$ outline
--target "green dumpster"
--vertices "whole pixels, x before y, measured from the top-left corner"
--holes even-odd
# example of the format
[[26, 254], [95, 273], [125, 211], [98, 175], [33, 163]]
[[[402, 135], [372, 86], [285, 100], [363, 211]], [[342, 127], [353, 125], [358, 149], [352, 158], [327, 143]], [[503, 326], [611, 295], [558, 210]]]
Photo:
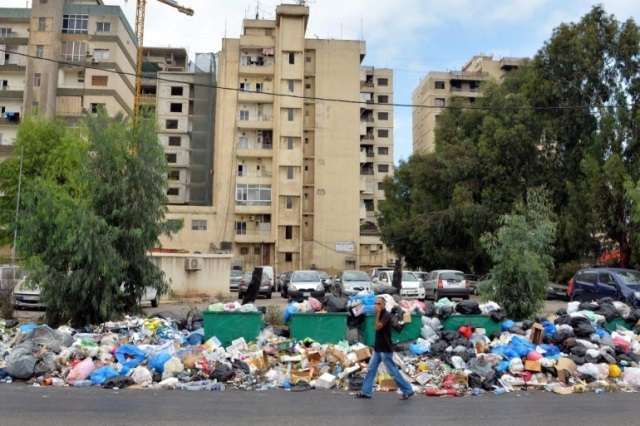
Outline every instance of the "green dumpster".
[[[420, 337], [420, 333], [422, 326], [422, 314], [411, 314], [411, 322], [405, 323], [400, 333], [392, 328], [392, 343], [396, 343], [409, 341], [413, 341]], [[374, 326], [375, 318], [375, 314], [369, 314], [365, 316], [365, 321], [360, 326], [360, 339], [366, 346], [374, 346], [375, 340], [375, 331]]]
[[606, 322], [605, 326], [607, 330], [612, 331], [616, 331], [618, 325], [619, 325], [627, 329], [631, 329], [632, 328], [632, 324], [626, 322], [624, 318], [616, 318], [611, 321]]
[[494, 321], [489, 315], [452, 315], [447, 318], [442, 320], [441, 321], [444, 330], [458, 330], [461, 326], [468, 325], [474, 325], [477, 327], [485, 329], [487, 337], [488, 336], [495, 332], [501, 332], [501, 323]]
[[296, 340], [303, 340], [308, 337], [319, 343], [337, 343], [346, 339], [348, 313], [340, 312], [329, 312], [325, 313], [292, 313], [289, 320], [290, 337]]
[[214, 336], [218, 338], [223, 346], [229, 346], [233, 340], [243, 337], [248, 342], [256, 340], [259, 334], [263, 324], [263, 316], [262, 312], [230, 312], [226, 311], [216, 312], [206, 311], [202, 313], [205, 336], [204, 337], [205, 341]]

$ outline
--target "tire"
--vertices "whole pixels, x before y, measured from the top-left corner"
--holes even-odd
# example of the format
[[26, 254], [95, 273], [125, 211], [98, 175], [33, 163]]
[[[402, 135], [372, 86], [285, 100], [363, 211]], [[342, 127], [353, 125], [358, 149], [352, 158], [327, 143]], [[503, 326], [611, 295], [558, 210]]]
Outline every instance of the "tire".
[[434, 302], [440, 301], [439, 300], [439, 296], [437, 291], [434, 291]]
[[469, 300], [470, 296], [465, 296], [461, 298], [463, 299], [461, 300]]
[[578, 295], [579, 296], [572, 297], [571, 300], [572, 301], [581, 303], [584, 302], [584, 298], [582, 296]]
[[157, 294], [155, 298], [151, 300], [151, 305], [153, 308], [157, 308], [158, 307], [160, 302], [160, 298]]
[[272, 297], [272, 292], [270, 291], [266, 294], [266, 298], [269, 299], [273, 298]]

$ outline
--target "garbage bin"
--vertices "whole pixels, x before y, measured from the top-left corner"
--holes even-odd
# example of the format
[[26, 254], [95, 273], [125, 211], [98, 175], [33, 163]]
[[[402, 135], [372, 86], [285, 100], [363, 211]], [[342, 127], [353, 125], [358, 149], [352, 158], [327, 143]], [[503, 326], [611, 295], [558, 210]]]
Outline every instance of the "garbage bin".
[[226, 311], [216, 312], [207, 311], [202, 312], [205, 337], [205, 341], [214, 336], [218, 338], [223, 346], [229, 346], [233, 340], [243, 337], [248, 342], [256, 340], [259, 334], [263, 324], [263, 316], [262, 312], [230, 312]]
[[328, 312], [326, 313], [292, 313], [289, 322], [290, 337], [297, 340], [303, 340], [306, 338], [310, 338], [319, 343], [332, 343], [334, 344], [346, 339], [347, 323], [348, 313], [338, 312]]
[[[422, 325], [422, 314], [411, 314], [411, 322], [405, 323], [401, 331], [392, 330], [392, 343], [396, 343], [409, 341], [413, 341], [420, 337], [420, 333]], [[373, 346], [375, 343], [375, 331], [374, 326], [375, 318], [375, 314], [367, 314], [364, 321], [360, 326], [360, 339], [366, 346]]]
[[487, 337], [488, 336], [495, 332], [501, 332], [501, 323], [494, 321], [489, 315], [452, 315], [447, 318], [442, 320], [441, 321], [444, 330], [458, 330], [461, 326], [468, 325], [473, 325], [477, 327], [485, 329]]

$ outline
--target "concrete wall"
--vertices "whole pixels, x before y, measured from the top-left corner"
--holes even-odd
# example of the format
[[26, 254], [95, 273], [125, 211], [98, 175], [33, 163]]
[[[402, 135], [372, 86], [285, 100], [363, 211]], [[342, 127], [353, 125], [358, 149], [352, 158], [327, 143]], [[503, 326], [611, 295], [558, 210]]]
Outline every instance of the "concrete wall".
[[[231, 255], [197, 254], [153, 253], [151, 257], [156, 265], [166, 274], [166, 278], [170, 283], [171, 290], [179, 297], [219, 297], [226, 298], [231, 297], [229, 286], [229, 272], [231, 268]], [[202, 259], [202, 269], [193, 271], [185, 269], [185, 260], [194, 258]]]

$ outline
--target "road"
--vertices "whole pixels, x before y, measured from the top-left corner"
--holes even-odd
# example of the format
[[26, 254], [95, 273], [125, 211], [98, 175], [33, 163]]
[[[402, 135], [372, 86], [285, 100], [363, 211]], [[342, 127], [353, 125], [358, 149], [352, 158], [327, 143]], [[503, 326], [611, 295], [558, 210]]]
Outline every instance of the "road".
[[489, 425], [493, 426], [571, 424], [584, 426], [608, 424], [623, 425], [637, 425], [637, 393], [591, 393], [562, 396], [541, 391], [522, 391], [501, 395], [484, 395], [479, 397], [441, 398], [418, 395], [407, 401], [399, 401], [394, 393], [376, 393], [372, 400], [356, 400], [345, 391], [327, 390], [314, 390], [293, 393], [279, 389], [264, 391], [244, 391], [236, 390], [191, 392], [187, 391], [149, 390], [109, 390], [97, 388], [37, 388], [18, 383], [0, 385], [0, 400], [2, 404], [0, 422], [3, 426], [34, 425], [87, 425], [97, 426], [138, 425], [213, 425], [308, 426], [338, 424], [353, 426], [378, 424], [413, 425]]

